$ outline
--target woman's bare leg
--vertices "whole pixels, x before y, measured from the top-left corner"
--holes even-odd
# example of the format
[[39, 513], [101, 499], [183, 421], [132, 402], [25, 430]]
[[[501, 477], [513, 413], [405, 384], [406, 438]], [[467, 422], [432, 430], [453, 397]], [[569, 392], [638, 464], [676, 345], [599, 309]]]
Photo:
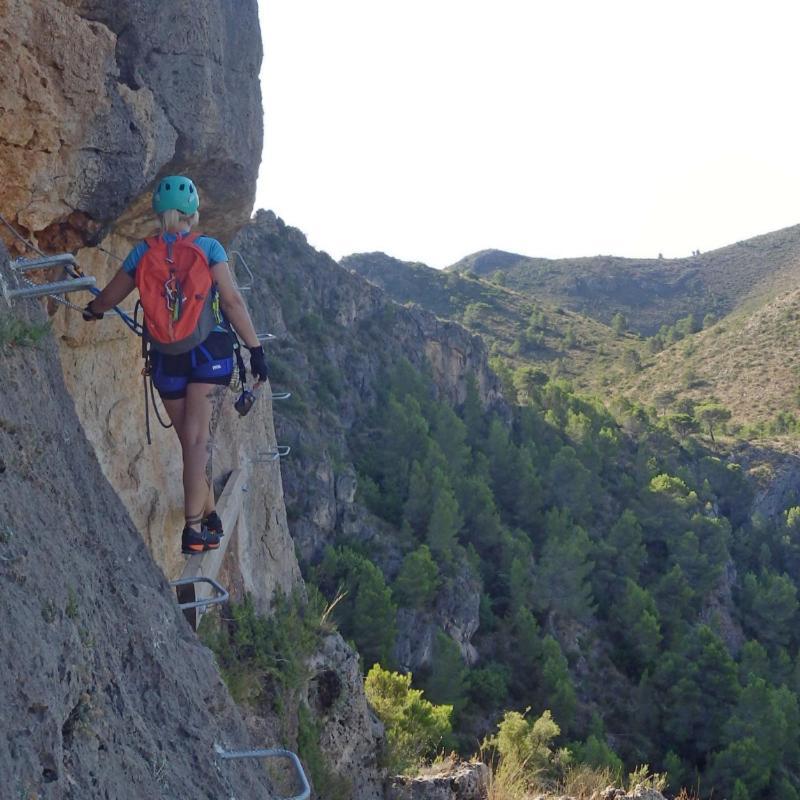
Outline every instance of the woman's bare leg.
[[187, 388], [186, 402], [181, 430], [179, 434], [183, 453], [183, 473], [186, 525], [198, 526], [203, 517], [214, 508], [210, 469], [210, 460], [212, 445], [211, 426], [215, 402], [220, 386], [198, 383], [190, 383]]

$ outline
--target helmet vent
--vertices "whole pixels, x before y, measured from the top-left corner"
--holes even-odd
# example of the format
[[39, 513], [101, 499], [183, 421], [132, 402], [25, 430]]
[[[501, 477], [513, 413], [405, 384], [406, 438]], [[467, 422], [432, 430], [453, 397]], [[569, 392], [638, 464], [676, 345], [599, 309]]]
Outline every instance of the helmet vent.
[[185, 191], [186, 187], [184, 183], [181, 183], [179, 186], [179, 190], [181, 191]]

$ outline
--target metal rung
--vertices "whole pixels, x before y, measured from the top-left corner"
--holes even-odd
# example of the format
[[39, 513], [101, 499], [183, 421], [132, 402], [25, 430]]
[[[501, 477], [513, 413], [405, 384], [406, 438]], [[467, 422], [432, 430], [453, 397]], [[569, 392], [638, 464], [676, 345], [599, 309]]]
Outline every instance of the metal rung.
[[217, 755], [224, 760], [258, 758], [288, 758], [292, 763], [302, 788], [301, 793], [280, 800], [307, 800], [310, 796], [310, 786], [298, 756], [294, 752], [283, 749], [266, 749], [243, 751], [228, 751], [215, 743], [214, 748]]
[[36, 269], [50, 268], [58, 266], [71, 265], [76, 266], [77, 263], [74, 255], [66, 253], [53, 255], [32, 259], [26, 259], [20, 258], [13, 260], [9, 263], [10, 268], [14, 270], [21, 271]]
[[288, 400], [292, 396], [291, 392], [282, 392], [280, 393], [272, 393], [272, 401]]
[[6, 290], [5, 295], [8, 300], [31, 298], [56, 294], [63, 294], [81, 290], [85, 290], [96, 285], [96, 278], [87, 276], [73, 280], [38, 285], [17, 289]]
[[291, 446], [278, 446], [271, 450], [265, 451], [258, 454], [252, 459], [252, 463], [263, 463], [275, 461], [281, 458], [288, 456], [291, 450]]
[[205, 608], [209, 606], [223, 603], [227, 601], [229, 597], [229, 592], [216, 581], [209, 577], [189, 577], [168, 582], [171, 587], [178, 587], [203, 582], [210, 584], [220, 594], [216, 597], [210, 598], [187, 603], [179, 603], [179, 609], [184, 610], [199, 608]]
[[[246, 285], [242, 285], [238, 286], [239, 291], [250, 291], [255, 280], [255, 277], [253, 273], [250, 269], [241, 253], [238, 251], [231, 251], [231, 255], [236, 255], [243, 266], [249, 275], [250, 279], [250, 283]], [[235, 271], [234, 274], [235, 277]]]
[[257, 337], [260, 342], [265, 341], [273, 340], [277, 337], [273, 334], [264, 332], [266, 333], [257, 333]]

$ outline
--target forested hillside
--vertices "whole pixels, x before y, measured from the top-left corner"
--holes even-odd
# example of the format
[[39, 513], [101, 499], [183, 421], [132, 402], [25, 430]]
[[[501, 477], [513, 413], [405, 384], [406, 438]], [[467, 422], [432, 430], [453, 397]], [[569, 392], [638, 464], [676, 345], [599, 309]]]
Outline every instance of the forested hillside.
[[567, 378], [580, 388], [593, 388], [612, 370], [623, 363], [628, 351], [639, 346], [635, 337], [583, 315], [503, 285], [503, 275], [495, 273], [487, 279], [469, 272], [459, 273], [436, 270], [423, 264], [398, 261], [382, 253], [349, 255], [341, 261], [342, 266], [357, 273], [384, 290], [398, 303], [418, 305], [442, 318], [456, 320], [482, 337], [487, 344], [496, 368], [500, 358], [507, 369], [533, 364], [549, 375]]
[[554, 260], [530, 257], [493, 250], [483, 251], [464, 258], [447, 270], [481, 276], [500, 275], [507, 285], [541, 301], [547, 301], [598, 319], [608, 324], [616, 312], [624, 314], [636, 332], [651, 336], [663, 325], [670, 325], [692, 313], [700, 319], [710, 312], [719, 317], [751, 301], [759, 302], [793, 287], [800, 270], [800, 225], [738, 242], [719, 249], [682, 258], [664, 258], [659, 254], [650, 259], [630, 259], [608, 256]]
[[442, 342], [466, 342], [418, 314], [389, 304], [305, 243], [300, 235], [266, 217], [241, 245], [267, 254], [272, 308], [282, 308], [272, 363], [277, 382], [300, 390], [278, 426], [287, 443], [299, 445], [298, 462], [287, 474], [292, 518], [307, 577], [333, 604], [332, 617], [360, 652], [369, 690], [390, 679], [371, 667], [407, 671], [439, 711], [427, 718], [437, 733], [416, 757], [430, 756], [444, 742], [469, 755], [498, 725], [517, 723], [507, 712], [528, 710], [533, 721], [549, 710], [556, 724], [554, 746], [568, 748], [567, 760], [617, 772], [643, 763], [667, 773], [672, 790], [691, 785], [702, 797], [795, 798], [800, 787], [794, 767], [800, 754], [797, 584], [800, 579], [800, 508], [787, 508], [773, 520], [751, 515], [753, 491], [737, 463], [705, 437], [644, 405], [577, 394], [569, 383], [528, 366], [503, 373], [512, 407], [486, 401], [486, 376], [467, 381], [466, 393], [442, 391], [442, 368], [420, 354], [417, 325]]

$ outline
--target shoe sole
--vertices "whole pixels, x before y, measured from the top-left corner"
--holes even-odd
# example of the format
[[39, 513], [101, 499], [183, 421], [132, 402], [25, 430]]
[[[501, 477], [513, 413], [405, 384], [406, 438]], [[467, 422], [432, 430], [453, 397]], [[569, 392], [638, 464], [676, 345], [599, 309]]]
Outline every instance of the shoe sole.
[[219, 542], [218, 544], [207, 546], [201, 545], [191, 546], [191, 545], [187, 548], [182, 548], [181, 552], [185, 555], [191, 555], [200, 554], [207, 551], [219, 549]]

